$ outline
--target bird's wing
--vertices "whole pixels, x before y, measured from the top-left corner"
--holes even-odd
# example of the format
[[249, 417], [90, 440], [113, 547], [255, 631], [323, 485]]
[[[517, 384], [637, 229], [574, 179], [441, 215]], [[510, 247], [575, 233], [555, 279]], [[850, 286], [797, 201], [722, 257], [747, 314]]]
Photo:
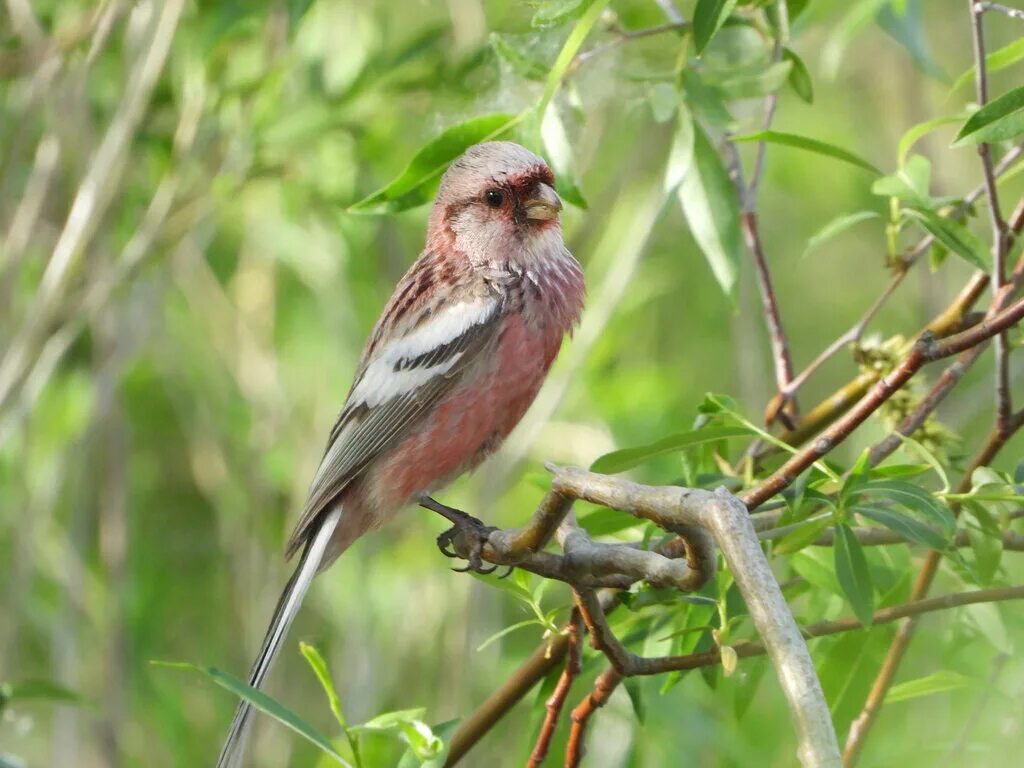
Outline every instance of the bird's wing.
[[[317, 520], [341, 491], [376, 457], [402, 437], [458, 382], [466, 370], [479, 359], [497, 337], [502, 322], [502, 299], [493, 292], [456, 296], [422, 316], [421, 320], [401, 333], [396, 330], [402, 323], [393, 323], [389, 334], [375, 333], [345, 404], [331, 433], [325, 453], [310, 488], [303, 512], [288, 544], [289, 557], [315, 532]], [[381, 322], [388, 322], [387, 311]]]

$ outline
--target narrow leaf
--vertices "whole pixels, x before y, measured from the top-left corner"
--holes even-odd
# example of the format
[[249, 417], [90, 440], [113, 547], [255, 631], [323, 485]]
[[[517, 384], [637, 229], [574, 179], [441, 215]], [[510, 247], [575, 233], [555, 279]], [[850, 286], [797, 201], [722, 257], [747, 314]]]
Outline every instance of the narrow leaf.
[[495, 138], [511, 128], [520, 118], [506, 113], [497, 113], [474, 118], [447, 129], [439, 136], [420, 149], [403, 172], [393, 181], [383, 188], [351, 206], [348, 211], [376, 213], [400, 211], [416, 206], [428, 201], [433, 188], [432, 182], [440, 176], [450, 163], [472, 145]]
[[814, 97], [812, 79], [804, 61], [791, 49], [785, 48], [783, 52], [783, 60], [791, 63], [791, 68], [788, 75], [788, 82], [799, 98], [809, 104], [813, 103]]
[[697, 55], [701, 54], [724, 23], [735, 7], [737, 0], [698, 0], [693, 17], [693, 36], [695, 48]]
[[316, 676], [327, 696], [330, 708], [341, 728], [347, 732], [348, 726], [342, 710], [340, 700], [326, 663], [322, 656], [315, 647], [304, 642], [300, 642], [300, 650]]
[[955, 138], [954, 145], [970, 143], [994, 142], [1013, 138], [1024, 132], [1024, 86], [1020, 86], [989, 102], [970, 116]]
[[207, 667], [186, 663], [151, 662], [159, 666], [182, 669], [198, 672], [284, 725], [312, 743], [342, 766], [351, 768], [350, 764], [341, 756], [327, 738], [296, 714], [266, 694], [250, 686], [241, 680], [214, 667]]
[[897, 152], [898, 164], [902, 167], [905, 163], [908, 152], [919, 139], [941, 127], [960, 122], [965, 119], [966, 115], [960, 114], [939, 117], [916, 124], [906, 131], [900, 139]]
[[[986, 56], [986, 70], [990, 73], [1002, 70], [1024, 59], [1024, 37], [1021, 37]], [[974, 80], [976, 67], [972, 66], [957, 78], [950, 90], [951, 94]]]
[[702, 429], [673, 435], [647, 445], [615, 451], [604, 455], [595, 460], [590, 467], [591, 471], [606, 474], [613, 474], [624, 471], [657, 457], [677, 452], [689, 447], [732, 437], [749, 437], [750, 431], [742, 427], [709, 427]]
[[949, 541], [933, 528], [907, 515], [888, 509], [855, 505], [852, 510], [879, 523], [912, 542], [918, 543], [935, 550], [944, 550], [948, 545]]
[[718, 154], [699, 125], [694, 124], [693, 161], [682, 181], [678, 194], [683, 210], [694, 238], [704, 254], [723, 292], [732, 297], [736, 285], [743, 246], [740, 228], [739, 208], [735, 189]]
[[885, 703], [889, 704], [913, 699], [937, 693], [943, 693], [968, 687], [972, 681], [963, 675], [951, 670], [941, 670], [930, 675], [894, 685], [889, 690], [885, 698]]
[[512, 42], [508, 36], [492, 32], [489, 38], [491, 46], [501, 59], [507, 62], [516, 73], [529, 80], [542, 81], [546, 78], [548, 70], [544, 63], [533, 56], [521, 50]]
[[881, 171], [864, 159], [849, 151], [835, 145], [815, 139], [795, 134], [767, 130], [739, 136], [732, 139], [737, 142], [743, 142], [762, 141], [801, 149], [834, 158], [880, 175]]
[[983, 242], [962, 224], [941, 217], [933, 211], [925, 209], [905, 208], [902, 214], [915, 220], [939, 242], [950, 251], [955, 253], [976, 268], [986, 271], [989, 269], [989, 254]]
[[555, 93], [558, 89], [566, 72], [609, 0], [591, 0], [590, 5], [573, 27], [548, 75], [544, 91], [537, 105], [535, 114], [538, 122], [542, 121], [546, 110]]
[[852, 530], [843, 523], [835, 527], [834, 554], [836, 577], [856, 616], [866, 629], [872, 622], [874, 598], [871, 578], [863, 551]]
[[535, 28], [547, 28], [556, 26], [577, 17], [585, 8], [585, 0], [554, 0], [543, 4], [536, 12], [531, 20], [531, 26]]
[[860, 223], [881, 216], [875, 211], [859, 211], [854, 213], [840, 215], [830, 221], [810, 237], [803, 255], [806, 257], [811, 251]]

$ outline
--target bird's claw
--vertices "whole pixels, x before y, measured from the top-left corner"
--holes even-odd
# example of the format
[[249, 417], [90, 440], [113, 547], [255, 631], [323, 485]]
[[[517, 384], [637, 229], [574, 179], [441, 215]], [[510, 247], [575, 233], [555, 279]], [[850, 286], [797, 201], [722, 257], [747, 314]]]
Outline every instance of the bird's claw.
[[442, 554], [450, 558], [461, 557], [455, 548], [456, 537], [461, 534], [468, 548], [467, 566], [462, 568], [452, 568], [457, 572], [465, 572], [470, 571], [484, 575], [492, 573], [497, 570], [497, 566], [488, 567], [484, 565], [481, 555], [484, 546], [487, 542], [489, 534], [498, 529], [486, 525], [478, 519], [467, 514], [464, 518], [459, 518], [452, 527], [439, 535], [437, 539], [437, 545]]

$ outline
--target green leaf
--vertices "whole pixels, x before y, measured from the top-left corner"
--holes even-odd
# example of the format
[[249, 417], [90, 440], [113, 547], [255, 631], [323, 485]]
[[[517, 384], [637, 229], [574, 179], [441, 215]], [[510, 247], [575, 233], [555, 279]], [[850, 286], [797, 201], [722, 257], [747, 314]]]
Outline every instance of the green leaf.
[[855, 154], [832, 144], [815, 139], [795, 134], [767, 130], [735, 137], [733, 141], [742, 142], [762, 141], [801, 149], [818, 154], [831, 157], [880, 175], [881, 171], [867, 161]]
[[804, 61], [792, 50], [788, 48], [783, 49], [783, 60], [791, 64], [788, 76], [788, 83], [799, 98], [809, 104], [813, 103], [814, 97], [812, 79]]
[[974, 570], [980, 585], [990, 585], [1000, 568], [1003, 551], [1002, 533], [996, 520], [981, 502], [964, 502], [965, 507], [976, 522], [978, 526], [967, 526], [968, 539], [974, 556]]
[[989, 143], [1014, 138], [1024, 132], [1024, 86], [1019, 86], [991, 101], [973, 113], [966, 121], [954, 140], [954, 146], [966, 144]]
[[480, 652], [496, 641], [509, 634], [520, 629], [530, 626], [544, 626], [534, 618], [530, 618], [508, 626], [493, 634], [477, 646], [476, 651]]
[[918, 543], [935, 550], [944, 550], [949, 545], [949, 541], [933, 528], [907, 515], [889, 509], [856, 505], [851, 508], [856, 512], [879, 523], [912, 542]]
[[734, 100], [741, 99], [758, 98], [777, 91], [787, 82], [793, 65], [790, 60], [784, 60], [749, 71], [741, 71], [725, 78], [717, 84], [718, 89], [726, 98]]
[[931, 170], [930, 162], [921, 155], [914, 155], [895, 173], [876, 180], [872, 186], [872, 192], [877, 195], [893, 197], [922, 209], [929, 209], [935, 206], [929, 193]]
[[347, 731], [348, 725], [342, 710], [340, 700], [325, 661], [320, 653], [314, 646], [300, 641], [300, 651], [313, 671], [327, 696], [331, 710], [342, 729]]
[[602, 508], [579, 516], [579, 525], [592, 537], [607, 536], [640, 525], [641, 521], [626, 513], [606, 508]]
[[491, 33], [489, 41], [496, 54], [510, 65], [516, 73], [528, 80], [542, 81], [546, 78], [548, 70], [544, 63], [534, 56], [521, 50], [512, 42], [508, 36], [495, 33]]
[[40, 701], [50, 701], [65, 704], [82, 705], [86, 702], [79, 694], [70, 689], [52, 681], [40, 680], [26, 680], [20, 682], [0, 684], [0, 711], [1, 713], [10, 702], [31, 700]]
[[[985, 56], [986, 70], [990, 73], [1002, 70], [1024, 59], [1024, 36]], [[972, 66], [955, 80], [949, 91], [954, 92], [974, 80], [976, 67]]]
[[900, 139], [897, 152], [898, 164], [902, 167], [905, 163], [908, 152], [919, 139], [939, 128], [947, 125], [960, 122], [967, 117], [963, 114], [939, 117], [916, 124], [906, 131]]
[[632, 468], [657, 457], [677, 452], [689, 447], [732, 437], [749, 437], [750, 430], [740, 427], [708, 427], [706, 428], [678, 434], [667, 437], [647, 445], [615, 451], [604, 455], [595, 460], [590, 467], [591, 471], [606, 474], [614, 474]]
[[354, 732], [385, 732], [398, 730], [402, 724], [410, 723], [422, 719], [426, 709], [421, 707], [402, 710], [398, 710], [380, 714], [362, 724], [351, 726], [350, 730]]
[[629, 677], [624, 680], [624, 686], [629, 697], [633, 711], [638, 721], [642, 726], [645, 721], [646, 715], [646, 710], [643, 698], [643, 692], [641, 686], [641, 681], [635, 677]]
[[552, 0], [541, 5], [534, 15], [531, 20], [531, 26], [535, 28], [547, 28], [556, 26], [578, 17], [586, 7], [584, 0]]
[[198, 672], [289, 728], [313, 744], [341, 765], [351, 768], [350, 764], [341, 756], [327, 738], [296, 714], [266, 694], [250, 686], [241, 680], [217, 668], [177, 662], [150, 662], [158, 666], [187, 670]]
[[434, 725], [431, 729], [434, 736], [441, 740], [443, 745], [440, 751], [431, 758], [424, 760], [418, 757], [411, 747], [407, 749], [398, 764], [397, 768], [443, 768], [450, 748], [450, 741], [460, 722], [461, 718], [456, 718]]
[[609, 0], [591, 0], [589, 7], [577, 21], [566, 40], [548, 75], [544, 91], [537, 105], [535, 113], [538, 124], [543, 121], [544, 115], [550, 102], [561, 83], [565, 74], [583, 43], [596, 23]]
[[955, 521], [948, 508], [930, 493], [909, 482], [890, 479], [884, 480], [871, 480], [858, 489], [861, 494], [883, 498], [917, 512], [936, 523], [948, 536], [952, 536], [955, 528]]
[[958, 255], [973, 266], [988, 272], [990, 262], [989, 253], [983, 242], [962, 224], [939, 216], [933, 211], [925, 209], [905, 208], [902, 214], [915, 220], [939, 242], [950, 251]]
[[436, 758], [441, 752], [444, 746], [443, 741], [435, 735], [430, 727], [419, 719], [406, 722], [400, 722], [399, 727], [401, 740], [405, 742], [419, 760], [424, 761]]
[[668, 83], [656, 83], [650, 89], [648, 97], [655, 123], [665, 123], [675, 115], [679, 99], [678, 94], [674, 86]]
[[875, 218], [881, 218], [879, 213], [872, 211], [860, 211], [852, 213], [840, 215], [827, 223], [810, 237], [803, 255], [805, 257], [823, 244], [860, 223]]
[[971, 679], [959, 673], [949, 670], [941, 670], [926, 676], [894, 685], [886, 693], [885, 703], [889, 704], [913, 699], [937, 693], [943, 693], [964, 688], [972, 684]]
[[694, 123], [693, 162], [683, 178], [678, 195], [693, 237], [704, 254], [723, 292], [733, 298], [743, 249], [737, 193], [721, 159], [700, 126]]
[[795, 553], [803, 549], [813, 543], [823, 531], [833, 523], [831, 516], [825, 516], [820, 518], [809, 521], [782, 537], [773, 545], [772, 552], [778, 555], [787, 555]]
[[689, 107], [700, 119], [716, 129], [726, 130], [731, 129], [735, 121], [729, 112], [720, 91], [705, 82], [700, 73], [690, 67], [682, 72], [682, 83], [685, 96], [685, 102]]
[[396, 179], [383, 188], [351, 206], [349, 212], [378, 213], [401, 211], [427, 202], [433, 190], [432, 182], [440, 176], [451, 162], [459, 156], [469, 147], [480, 142], [493, 139], [510, 129], [521, 117], [503, 113], [497, 113], [474, 118], [449, 128], [418, 151], [407, 167]]
[[724, 23], [735, 7], [737, 0], [698, 0], [694, 11], [692, 24], [695, 49], [698, 56], [701, 54]]
[[835, 527], [834, 556], [836, 577], [854, 612], [864, 628], [871, 627], [872, 622], [874, 598], [870, 574], [863, 551], [852, 530], [845, 523]]

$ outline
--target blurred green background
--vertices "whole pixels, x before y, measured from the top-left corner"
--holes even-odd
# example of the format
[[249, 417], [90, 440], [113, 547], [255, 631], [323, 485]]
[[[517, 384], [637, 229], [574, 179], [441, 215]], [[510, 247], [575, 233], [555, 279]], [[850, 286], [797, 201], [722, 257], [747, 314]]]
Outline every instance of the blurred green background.
[[[0, 681], [55, 681], [81, 695], [81, 705], [15, 701], [0, 717], [0, 754], [30, 766], [175, 766], [211, 764], [234, 707], [233, 697], [195, 675], [150, 665], [151, 660], [193, 661], [245, 674], [289, 569], [281, 554], [368, 332], [394, 284], [422, 246], [428, 206], [376, 216], [346, 212], [348, 206], [394, 179], [423, 144], [468, 117], [530, 108], [545, 86], [496, 54], [489, 35], [499, 33], [545, 75], [573, 25], [533, 28], [534, 4], [473, 0], [185, 2], [166, 61], [123, 146], [84, 193], [99, 201], [59, 283], [42, 277], [110, 125], [122, 120], [174, 2], [8, 0], [0, 14], [0, 334], [5, 365], [29, 355], [0, 405]], [[582, 328], [564, 350], [534, 409], [499, 455], [441, 497], [501, 527], [523, 522], [543, 491], [532, 480], [545, 460], [586, 465], [600, 454], [690, 428], [704, 392], [729, 392], [755, 422], [775, 388], [752, 264], [744, 262], [734, 302], [724, 296], [662, 183], [675, 128], [663, 86], [692, 49], [673, 31], [618, 43], [611, 21], [634, 31], [666, 23], [662, 8], [651, 0], [614, 0], [583, 48], [597, 51], [571, 73], [551, 106], [565, 134], [541, 145], [589, 204], [564, 212], [565, 239], [586, 270], [590, 297]], [[321, 690], [296, 649], [300, 638], [322, 649], [352, 722], [385, 710], [424, 706], [432, 724], [468, 714], [540, 642], [540, 627], [523, 628], [477, 650], [494, 632], [530, 616], [508, 594], [451, 571], [433, 544], [444, 522], [424, 510], [408, 509], [388, 528], [357, 543], [313, 588], [268, 690], [319, 727], [335, 735]], [[794, 22], [792, 43], [814, 79], [813, 105], [782, 87], [775, 128], [833, 141], [891, 173], [900, 136], [916, 122], [961, 111], [973, 93], [949, 86], [972, 62], [965, 2], [853, 3], [812, 0]], [[762, 233], [798, 367], [849, 327], [885, 286], [885, 198], [871, 194], [871, 175], [854, 166], [772, 145], [759, 200]], [[791, 766], [794, 742], [782, 697], [763, 660], [744, 662], [733, 679], [690, 673], [661, 695], [662, 679], [642, 679], [647, 718], [641, 726], [623, 689], [597, 717], [587, 766]], [[1024, 640], [1024, 620], [989, 605], [955, 621], [945, 614], [926, 619], [901, 675], [908, 679], [951, 668], [972, 682], [962, 690], [889, 705], [861, 765], [937, 765], [981, 696], [992, 696], [967, 753], [977, 766], [1013, 763], [1024, 743], [1019, 707], [1024, 667], [1012, 656], [993, 686], [988, 670]], [[813, 643], [840, 737], [861, 703], [893, 630], [889, 627]], [[939, 271], [918, 267], [871, 326], [884, 336], [914, 333], [955, 294], [971, 268], [950, 258]], [[473, 767], [523, 764], [543, 710], [533, 693], [463, 763]], [[964, 441], [949, 448], [954, 460], [973, 447], [990, 425], [990, 362], [985, 360], [940, 413]], [[974, 150], [949, 148], [956, 124], [926, 136], [914, 149], [932, 160], [934, 195], [963, 195], [981, 181]], [[314, 750], [263, 717], [253, 765], [314, 765]], [[752, 32], [739, 25], [726, 27], [704, 58], [706, 67], [742, 72]], [[801, 393], [807, 407], [856, 374], [853, 358], [841, 353]], [[861, 210], [881, 213], [804, 256], [808, 238], [836, 215]], [[759, 127], [762, 99], [729, 101], [739, 131]], [[1000, 18], [989, 25], [991, 48], [1014, 41], [1024, 25]], [[838, 454], [848, 459], [885, 429], [875, 418]], [[677, 457], [634, 473], [641, 479], [669, 481], [679, 472]], [[399, 758], [397, 743], [380, 737], [366, 744], [382, 765]], [[902, 548], [878, 557], [911, 576], [915, 560]], [[995, 93], [1021, 82], [1018, 64], [992, 77]], [[568, 606], [566, 591], [552, 587], [544, 607]], [[1019, 436], [1000, 461], [1011, 468], [1023, 447]], [[1023, 189], [1015, 178], [1003, 192], [1009, 208]], [[801, 620], [849, 614], [835, 597], [824, 615]], [[695, 3], [676, 4], [687, 19]]]

